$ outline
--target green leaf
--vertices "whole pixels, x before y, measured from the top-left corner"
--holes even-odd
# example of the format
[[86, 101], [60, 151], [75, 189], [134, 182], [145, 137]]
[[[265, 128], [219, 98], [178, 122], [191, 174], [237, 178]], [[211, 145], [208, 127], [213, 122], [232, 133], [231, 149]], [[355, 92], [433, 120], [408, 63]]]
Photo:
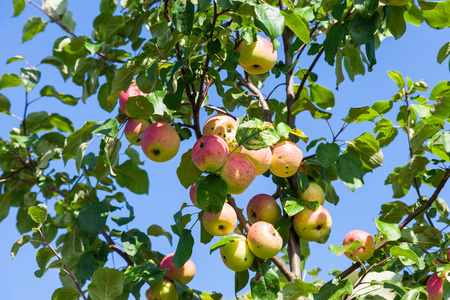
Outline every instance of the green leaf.
[[96, 53], [100, 49], [103, 44], [103, 43], [98, 44], [94, 44], [90, 43], [87, 41], [85, 41], [85, 47], [92, 55]]
[[5, 74], [7, 73], [3, 74], [0, 80], [0, 90], [4, 88], [20, 86], [22, 83], [21, 79], [15, 74]]
[[309, 33], [309, 29], [306, 24], [308, 24], [306, 20], [302, 15], [298, 14], [293, 11], [289, 10], [282, 10], [281, 13], [283, 16], [285, 20], [285, 25], [289, 27], [300, 40], [304, 43], [309, 45], [310, 40]]
[[113, 300], [117, 297], [121, 295], [123, 290], [124, 274], [123, 272], [112, 269], [105, 267], [99, 268], [93, 274], [91, 283], [88, 286], [89, 297], [93, 300]]
[[141, 169], [134, 163], [130, 160], [128, 160], [120, 165], [114, 168], [113, 170], [116, 175], [116, 179], [118, 184], [122, 187], [126, 187], [128, 189], [132, 192], [138, 194], [148, 194], [149, 188], [149, 180], [147, 172]]
[[359, 14], [356, 14], [350, 24], [349, 31], [350, 35], [355, 46], [359, 46], [368, 43], [372, 38], [379, 25], [379, 15], [376, 11], [372, 16], [368, 17], [363, 17]]
[[398, 129], [393, 127], [395, 126], [393, 124], [389, 119], [383, 118], [378, 121], [375, 124], [374, 128], [374, 132], [378, 133], [377, 137], [376, 138], [381, 148], [388, 146], [394, 139], [397, 135], [398, 133]]
[[344, 295], [348, 295], [352, 294], [353, 291], [352, 284], [349, 280], [344, 280], [346, 281], [339, 281], [338, 285], [331, 283], [333, 284], [326, 284], [321, 287], [319, 293], [315, 294], [314, 296], [314, 300], [339, 300], [344, 298]]
[[377, 141], [372, 134], [366, 132], [360, 136], [348, 142], [347, 151], [352, 153], [359, 157], [363, 165], [364, 170], [369, 171], [382, 165], [384, 158]]
[[97, 124], [92, 127], [92, 133], [95, 134], [102, 134], [109, 137], [114, 138], [117, 136], [118, 130], [118, 120], [115, 118], [110, 118], [103, 122], [103, 124]]
[[450, 81], [444, 81], [440, 82], [435, 86], [431, 92], [430, 96], [430, 100], [437, 100], [441, 97], [444, 97], [449, 98], [450, 96]]
[[397, 71], [387, 71], [388, 74], [391, 79], [394, 80], [399, 88], [402, 89], [405, 87], [405, 82], [402, 75]]
[[337, 23], [333, 25], [327, 30], [327, 35], [323, 43], [325, 54], [325, 60], [329, 65], [333, 66], [335, 61], [336, 53], [337, 55], [340, 45], [341, 41], [343, 40], [345, 35], [344, 30], [344, 25], [341, 23]]
[[406, 29], [406, 23], [404, 18], [403, 11], [401, 7], [397, 6], [388, 5], [387, 10], [388, 13], [387, 18], [387, 26], [392, 35], [396, 38], [394, 39], [399, 39], [405, 33]]
[[188, 188], [193, 184], [195, 183], [195, 179], [199, 177], [202, 173], [202, 171], [197, 168], [194, 164], [192, 160], [192, 154], [191, 156], [192, 149], [189, 149], [187, 152], [182, 155], [179, 167], [178, 167], [176, 172], [179, 180], [182, 185], [187, 189]]
[[235, 294], [236, 294], [243, 289], [247, 285], [249, 278], [249, 274], [248, 270], [246, 270], [239, 272], [235, 272]]
[[132, 206], [127, 202], [126, 203], [126, 207], [129, 211], [129, 217], [111, 217], [111, 220], [115, 222], [118, 226], [122, 226], [127, 224], [134, 220], [134, 210]]
[[0, 93], [0, 111], [1, 113], [10, 114], [10, 107], [11, 105], [9, 99], [7, 97]]
[[91, 128], [99, 122], [93, 121], [86, 121], [82, 127], [71, 134], [66, 138], [65, 145], [62, 154], [64, 163], [66, 164], [68, 160], [75, 157], [79, 148], [81, 144], [86, 142], [92, 138]]
[[128, 284], [139, 279], [145, 279], [150, 284], [151, 284], [162, 279], [164, 275], [164, 272], [160, 270], [160, 269], [151, 259], [139, 265], [132, 266], [128, 266], [125, 271], [124, 285]]
[[185, 229], [183, 229], [180, 234], [180, 238], [173, 258], [173, 262], [176, 270], [182, 267], [188, 261], [192, 254], [192, 250], [194, 245], [194, 240], [192, 236], [191, 230]]
[[12, 57], [7, 60], [7, 64], [9, 64], [16, 61], [22, 61], [26, 62], [26, 61], [22, 56], [18, 55], [13, 57]]
[[282, 290], [283, 300], [295, 300], [299, 298], [300, 297], [307, 297], [308, 295], [317, 293], [320, 289], [318, 287], [311, 283], [304, 282], [303, 280], [299, 279], [295, 279], [284, 285]]
[[22, 13], [24, 9], [26, 4], [25, 0], [13, 0], [14, 13], [13, 17], [17, 17], [18, 16]]
[[218, 213], [221, 211], [224, 204], [227, 198], [228, 191], [228, 187], [226, 183], [220, 176], [213, 174], [209, 174], [208, 176], [196, 184], [196, 195], [197, 201], [200, 207], [207, 212]]
[[334, 164], [338, 158], [340, 153], [340, 149], [338, 145], [335, 143], [320, 143], [316, 150], [316, 155], [317, 159], [325, 165], [327, 165]]
[[158, 225], [154, 224], [155, 225], [151, 225], [147, 230], [147, 235], [156, 236], [165, 236], [168, 240], [171, 246], [172, 246], [172, 235], [168, 232], [163, 229]]
[[97, 235], [105, 227], [108, 214], [108, 205], [104, 202], [98, 202], [96, 203], [84, 203], [77, 217], [76, 218], [76, 222], [79, 229], [84, 232], [93, 236]]
[[425, 264], [422, 258], [417, 256], [417, 254], [413, 251], [409, 249], [405, 249], [400, 247], [401, 246], [391, 246], [390, 251], [393, 256], [400, 257], [405, 257], [415, 262], [420, 270], [422, 270], [425, 266]]
[[129, 97], [126, 103], [126, 109], [132, 118], [139, 119], [145, 119], [153, 115], [155, 111], [153, 105], [147, 97], [141, 96], [138, 96], [134, 97]]
[[291, 217], [303, 210], [306, 205], [306, 201], [300, 201], [293, 197], [286, 197], [283, 202], [283, 208], [288, 215], [289, 216]]
[[47, 218], [47, 207], [45, 204], [41, 203], [40, 202], [37, 206], [33, 206], [28, 208], [28, 214], [30, 215], [34, 222], [38, 223], [39, 224], [43, 224]]
[[128, 255], [133, 257], [137, 255], [140, 251], [143, 246], [149, 248], [151, 247], [150, 238], [142, 232], [136, 229], [133, 229], [128, 232], [122, 232], [121, 237], [121, 239], [124, 250]]
[[280, 11], [277, 7], [263, 3], [264, 4], [259, 4], [255, 5], [255, 14], [256, 16], [255, 21], [255, 25], [259, 28], [273, 41], [283, 33], [284, 27], [284, 18]]
[[280, 138], [278, 136], [270, 123], [264, 123], [262, 120], [254, 119], [241, 124], [238, 128], [236, 134], [236, 139], [238, 143], [244, 147], [249, 150], [257, 150], [268, 147], [268, 146], [272, 146], [278, 142]]
[[20, 237], [13, 245], [10, 252], [12, 259], [16, 256], [20, 248], [21, 247], [26, 244], [32, 240], [30, 235], [24, 235]]
[[275, 272], [268, 264], [264, 263], [260, 263], [256, 269], [256, 276], [250, 281], [251, 293], [254, 300], [273, 300], [277, 299], [277, 295], [280, 290], [280, 284], [278, 275]]
[[53, 293], [51, 299], [54, 300], [75, 300], [79, 298], [80, 298], [80, 294], [77, 289], [76, 289], [72, 287], [63, 287], [56, 289]]
[[395, 223], [386, 223], [376, 219], [374, 219], [375, 222], [378, 229], [385, 235], [387, 240], [390, 241], [394, 241], [398, 240], [401, 236], [401, 234], [399, 226]]
[[340, 246], [335, 246], [331, 244], [329, 244], [328, 249], [337, 256], [340, 256], [346, 252], [354, 252], [361, 246], [361, 242], [358, 240], [356, 240], [352, 242], [352, 243]]
[[45, 269], [47, 264], [50, 260], [50, 259], [56, 255], [54, 253], [51, 248], [46, 247], [40, 248], [36, 253], [36, 261], [40, 269]]
[[62, 94], [56, 91], [54, 87], [50, 85], [46, 85], [41, 89], [40, 94], [41, 96], [46, 97], [44, 96], [50, 97], [54, 97], [59, 100], [65, 104], [69, 105], [74, 106], [78, 103], [79, 98], [74, 97], [70, 95]]
[[363, 177], [364, 173], [363, 168], [361, 161], [357, 156], [352, 153], [345, 153], [339, 157], [336, 164], [337, 172], [339, 177], [347, 186], [351, 191], [355, 191], [356, 189], [360, 187], [364, 184]]
[[423, 17], [429, 26], [436, 29], [442, 29], [446, 27], [450, 27], [450, 1], [418, 1], [419, 4], [422, 10]]
[[42, 18], [36, 17], [31, 17], [26, 23], [23, 28], [23, 32], [22, 43], [23, 43], [31, 39], [37, 34], [40, 32], [44, 31], [47, 24]]
[[240, 240], [241, 239], [243, 238], [238, 235], [232, 235], [228, 236], [225, 236], [220, 239], [220, 240], [210, 247], [210, 254], [214, 252], [214, 251], [227, 245], [228, 243]]
[[437, 57], [437, 61], [438, 63], [442, 63], [450, 54], [450, 42], [448, 42], [442, 46], [439, 51]]
[[335, 104], [335, 98], [334, 93], [330, 90], [320, 85], [316, 84], [312, 84], [310, 85], [309, 86], [311, 95], [311, 99], [316, 105], [325, 110], [330, 110]]
[[353, 122], [358, 123], [368, 121], [372, 121], [377, 117], [379, 116], [379, 113], [374, 109], [370, 107], [366, 106], [365, 107], [351, 108], [350, 109], [348, 114], [343, 120], [348, 123], [352, 123]]
[[365, 1], [363, 0], [355, 0], [355, 7], [358, 12], [361, 16], [366, 17], [366, 18], [371, 15], [371, 13], [375, 11], [378, 7], [378, 1], [372, 0]]

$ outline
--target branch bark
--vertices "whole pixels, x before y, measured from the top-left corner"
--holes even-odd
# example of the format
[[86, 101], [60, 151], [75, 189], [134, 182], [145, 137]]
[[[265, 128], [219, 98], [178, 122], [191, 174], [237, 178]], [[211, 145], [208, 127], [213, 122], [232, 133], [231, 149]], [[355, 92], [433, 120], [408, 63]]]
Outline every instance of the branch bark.
[[238, 73], [237, 77], [240, 85], [244, 86], [254, 94], [255, 94], [259, 101], [264, 113], [264, 117], [266, 122], [271, 122], [271, 113], [267, 103], [264, 97], [260, 91], [256, 86], [254, 86], [250, 79], [246, 80], [242, 77], [242, 75]]

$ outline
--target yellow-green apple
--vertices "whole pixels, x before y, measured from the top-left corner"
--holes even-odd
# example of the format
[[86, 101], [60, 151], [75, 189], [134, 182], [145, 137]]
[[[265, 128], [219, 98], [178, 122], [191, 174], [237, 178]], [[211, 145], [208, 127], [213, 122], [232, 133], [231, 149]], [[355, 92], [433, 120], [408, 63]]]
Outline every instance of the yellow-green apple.
[[229, 151], [228, 147], [224, 139], [216, 135], [205, 135], [198, 139], [194, 145], [191, 152], [192, 160], [196, 167], [202, 171], [207, 172], [214, 172], [219, 170], [224, 164], [228, 157]]
[[128, 89], [127, 92], [122, 91], [119, 97], [119, 106], [123, 113], [129, 117], [131, 117], [128, 112], [126, 108], [126, 103], [129, 97], [141, 96], [145, 96], [148, 94], [143, 93], [136, 84], [131, 84]]
[[323, 190], [318, 184], [314, 183], [310, 183], [307, 189], [302, 192], [299, 189], [300, 199], [303, 200], [311, 202], [319, 202], [321, 206], [322, 205], [324, 204], [325, 200], [325, 195]]
[[362, 243], [356, 251], [352, 252], [349, 251], [344, 253], [347, 257], [354, 261], [359, 261], [363, 262], [369, 259], [373, 256], [375, 249], [375, 243], [373, 237], [368, 233], [364, 231], [360, 230], [352, 230], [344, 237], [343, 245], [347, 245], [357, 240]]
[[256, 41], [250, 44], [244, 41], [240, 44], [238, 51], [240, 54], [239, 63], [244, 70], [250, 74], [262, 74], [267, 72], [271, 70], [277, 61], [277, 51], [275, 50], [271, 41], [261, 36], [258, 36]]
[[251, 198], [247, 206], [247, 217], [251, 223], [255, 223], [258, 221], [263, 221], [268, 222], [274, 225], [276, 221], [278, 221], [281, 215], [281, 211], [280, 207], [274, 198], [269, 195], [265, 194], [258, 194]]
[[196, 206], [196, 207], [201, 209], [201, 208], [198, 204], [196, 197], [196, 183], [195, 183], [191, 185], [189, 193], [190, 199], [194, 206]]
[[430, 276], [427, 282], [426, 286], [426, 290], [428, 294], [428, 299], [431, 300], [442, 300], [443, 298], [443, 290], [444, 280], [447, 280], [445, 274], [441, 277], [436, 273], [434, 273], [434, 274]]
[[328, 211], [321, 205], [315, 210], [307, 206], [301, 211], [294, 216], [293, 221], [293, 225], [294, 229], [298, 236], [305, 240], [310, 241], [316, 241], [326, 236], [330, 232], [332, 223], [332, 219]]
[[237, 272], [243, 271], [249, 268], [252, 264], [254, 260], [254, 255], [249, 248], [246, 240], [242, 238], [238, 239], [238, 240], [230, 242], [220, 249], [220, 254], [225, 265], [230, 269]]
[[387, 0], [387, 4], [388, 3], [393, 6], [402, 6], [410, 2], [412, 0]]
[[147, 157], [153, 161], [158, 162], [164, 162], [169, 160], [173, 158], [178, 152], [180, 145], [180, 138], [178, 134], [174, 128], [169, 123], [161, 122], [156, 122], [147, 127], [142, 134], [141, 141], [141, 146], [144, 153]]
[[215, 236], [221, 236], [226, 235], [232, 232], [235, 228], [237, 224], [237, 217], [236, 213], [229, 203], [225, 203], [222, 209], [219, 213], [215, 214], [211, 212], [203, 212], [202, 221], [203, 226], [208, 233]]
[[228, 189], [229, 194], [241, 194], [251, 183], [255, 179], [256, 175], [256, 169], [253, 163], [248, 157], [243, 154], [235, 152], [232, 152], [228, 157], [228, 158], [223, 166], [220, 170], [220, 177], [227, 183]]
[[216, 135], [224, 139], [229, 147], [230, 151], [236, 148], [237, 144], [236, 137], [235, 137], [238, 126], [238, 124], [235, 119], [228, 115], [224, 114], [219, 114], [209, 118], [204, 124], [203, 129], [203, 135]]
[[263, 221], [259, 221], [251, 225], [247, 235], [247, 239], [248, 245], [252, 253], [256, 256], [263, 259], [267, 259], [277, 255], [282, 248], [283, 244], [283, 240], [278, 232], [271, 223]]
[[303, 158], [303, 154], [299, 147], [295, 144], [289, 141], [282, 141], [275, 144], [272, 153], [272, 158], [270, 168], [271, 172], [275, 175], [279, 177], [289, 177], [295, 174], [299, 168]]
[[143, 119], [130, 119], [125, 126], [124, 131], [125, 136], [127, 140], [131, 143], [132, 142], [136, 139], [135, 143], [133, 144], [139, 146], [141, 145], [141, 138], [137, 136], [139, 136], [150, 124], [150, 121]]
[[256, 170], [256, 175], [259, 175], [265, 173], [269, 168], [271, 163], [272, 157], [272, 152], [270, 148], [270, 147], [263, 148], [258, 150], [249, 150], [243, 147], [241, 147], [241, 153], [245, 155], [252, 161], [255, 166]]
[[151, 285], [151, 287], [147, 290], [146, 295], [148, 300], [178, 300], [178, 296], [175, 285], [172, 281], [166, 279], [162, 279], [162, 280], [156, 282]]
[[196, 272], [196, 268], [194, 263], [190, 258], [181, 268], [177, 269], [175, 268], [173, 260], [175, 252], [170, 254], [166, 255], [161, 262], [160, 266], [160, 270], [167, 269], [166, 274], [165, 272], [165, 277], [170, 279], [177, 280], [185, 284], [189, 283], [193, 278]]

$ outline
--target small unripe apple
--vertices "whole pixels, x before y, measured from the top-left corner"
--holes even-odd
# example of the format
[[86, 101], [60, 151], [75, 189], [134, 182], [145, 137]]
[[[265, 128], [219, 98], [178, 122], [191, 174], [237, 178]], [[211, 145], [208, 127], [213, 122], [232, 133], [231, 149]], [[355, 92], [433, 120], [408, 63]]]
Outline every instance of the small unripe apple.
[[[126, 138], [130, 143], [134, 141], [136, 137], [144, 131], [150, 124], [151, 123], [147, 120], [143, 119], [131, 119], [126, 124], [124, 129], [124, 133]], [[141, 144], [141, 139], [139, 136], [134, 143], [134, 145], [140, 146]]]
[[189, 193], [190, 199], [194, 206], [196, 206], [196, 207], [201, 209], [201, 208], [198, 204], [196, 197], [196, 183], [195, 183], [191, 185]]
[[180, 138], [178, 134], [174, 128], [168, 123], [162, 122], [158, 122], [152, 124], [146, 128], [142, 135], [141, 140], [141, 146], [144, 153], [147, 157], [153, 161], [158, 162], [165, 162], [173, 158], [178, 152], [180, 145]]
[[129, 97], [141, 96], [145, 96], [148, 94], [143, 93], [136, 84], [131, 84], [128, 89], [126, 93], [122, 91], [119, 97], [119, 104], [120, 108], [125, 115], [129, 117], [131, 117], [128, 112], [126, 108], [126, 103]]
[[228, 193], [233, 194], [239, 194], [243, 193], [246, 189], [256, 177], [256, 169], [254, 165], [248, 157], [240, 153], [232, 152], [223, 166], [220, 170], [220, 177], [227, 183], [228, 189]]
[[185, 284], [189, 283], [193, 278], [196, 272], [196, 268], [194, 263], [190, 258], [180, 269], [176, 269], [174, 265], [173, 258], [175, 253], [172, 253], [165, 256], [161, 262], [160, 266], [160, 270], [167, 269], [166, 274], [165, 272], [165, 277], [170, 279], [177, 280]]
[[253, 224], [250, 228], [247, 235], [247, 241], [250, 249], [253, 254], [258, 257], [263, 259], [267, 259], [277, 255], [283, 246], [283, 239], [273, 225], [267, 222], [260, 221]]
[[325, 200], [325, 195], [323, 190], [318, 184], [314, 183], [310, 183], [307, 189], [303, 191], [304, 192], [299, 191], [301, 201], [302, 200], [303, 200], [311, 202], [319, 202], [321, 206], [322, 205], [324, 204]]
[[321, 205], [317, 210], [314, 210], [308, 206], [294, 216], [293, 221], [293, 225], [294, 229], [298, 236], [305, 240], [310, 241], [316, 241], [324, 237], [329, 233], [331, 229], [332, 221], [331, 217], [328, 211]]
[[251, 252], [247, 242], [245, 239], [240, 239], [235, 241], [230, 242], [220, 249], [220, 254], [225, 265], [230, 269], [237, 272], [243, 271], [249, 268], [252, 264], [254, 260], [254, 254]]
[[272, 159], [270, 167], [271, 172], [276, 176], [285, 178], [294, 175], [298, 170], [303, 158], [303, 153], [297, 145], [289, 141], [282, 141], [275, 144], [272, 153]]
[[434, 274], [430, 276], [427, 282], [426, 286], [426, 290], [428, 294], [429, 300], [442, 300], [443, 298], [443, 289], [444, 281], [446, 276], [444, 275], [443, 277], [439, 277], [437, 273], [434, 273]]
[[252, 197], [247, 206], [247, 217], [251, 223], [255, 223], [258, 221], [263, 221], [268, 222], [274, 225], [276, 221], [278, 221], [281, 215], [281, 211], [280, 207], [274, 198], [269, 195], [265, 194], [259, 194]]
[[162, 279], [162, 280], [156, 282], [151, 285], [151, 287], [147, 290], [146, 295], [148, 300], [178, 300], [178, 296], [175, 285], [172, 281], [166, 279]]
[[349, 258], [354, 261], [359, 261], [363, 262], [369, 259], [373, 256], [375, 249], [375, 243], [373, 237], [368, 233], [364, 231], [360, 230], [352, 230], [344, 237], [343, 245], [349, 244], [357, 240], [361, 242], [361, 246], [357, 250], [353, 252], [345, 252], [344, 254]]
[[244, 70], [250, 74], [261, 74], [265, 73], [269, 71], [273, 68], [277, 61], [277, 51], [275, 50], [271, 41], [261, 36], [257, 36], [257, 41], [249, 44], [244, 40], [240, 45], [238, 51], [240, 54], [239, 63]]
[[228, 146], [225, 141], [225, 140], [216, 135], [205, 135], [198, 139], [194, 145], [191, 152], [192, 156], [192, 160], [197, 168], [204, 172], [214, 172], [220, 169], [224, 164], [228, 157], [229, 151]]
[[209, 118], [204, 124], [203, 129], [203, 135], [216, 135], [224, 139], [228, 146], [230, 151], [231, 151], [236, 147], [237, 143], [235, 135], [238, 127], [238, 123], [232, 117], [225, 114], [219, 114]]
[[235, 228], [237, 224], [237, 217], [236, 213], [232, 207], [232, 206], [227, 203], [225, 203], [220, 213], [215, 214], [211, 212], [203, 212], [202, 221], [203, 226], [208, 233], [215, 236], [221, 236], [226, 235], [232, 232]]
[[272, 150], [268, 147], [257, 150], [249, 150], [243, 147], [241, 147], [241, 153], [245, 155], [252, 161], [255, 166], [256, 170], [256, 175], [260, 175], [266, 172], [269, 168], [271, 163], [272, 157]]

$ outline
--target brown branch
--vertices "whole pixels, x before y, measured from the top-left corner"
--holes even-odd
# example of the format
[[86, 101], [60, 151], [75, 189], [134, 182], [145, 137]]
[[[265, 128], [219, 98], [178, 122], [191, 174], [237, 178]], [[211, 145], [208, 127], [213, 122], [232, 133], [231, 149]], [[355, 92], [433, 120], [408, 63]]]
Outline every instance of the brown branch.
[[260, 91], [256, 86], [254, 86], [250, 79], [246, 80], [242, 77], [242, 75], [238, 73], [237, 77], [240, 85], [244, 86], [253, 93], [254, 93], [259, 101], [264, 113], [264, 117], [266, 122], [271, 122], [271, 113], [267, 103], [264, 97]]
[[225, 114], [231, 117], [235, 120], [237, 119], [236, 117], [224, 110], [213, 106], [211, 105], [205, 105], [205, 107], [209, 109], [214, 110], [220, 113]]
[[134, 263], [127, 254], [120, 249], [114, 242], [111, 238], [106, 232], [105, 230], [102, 230], [101, 233], [106, 240], [108, 244], [108, 247], [117, 253], [127, 262], [128, 266], [134, 266]]

